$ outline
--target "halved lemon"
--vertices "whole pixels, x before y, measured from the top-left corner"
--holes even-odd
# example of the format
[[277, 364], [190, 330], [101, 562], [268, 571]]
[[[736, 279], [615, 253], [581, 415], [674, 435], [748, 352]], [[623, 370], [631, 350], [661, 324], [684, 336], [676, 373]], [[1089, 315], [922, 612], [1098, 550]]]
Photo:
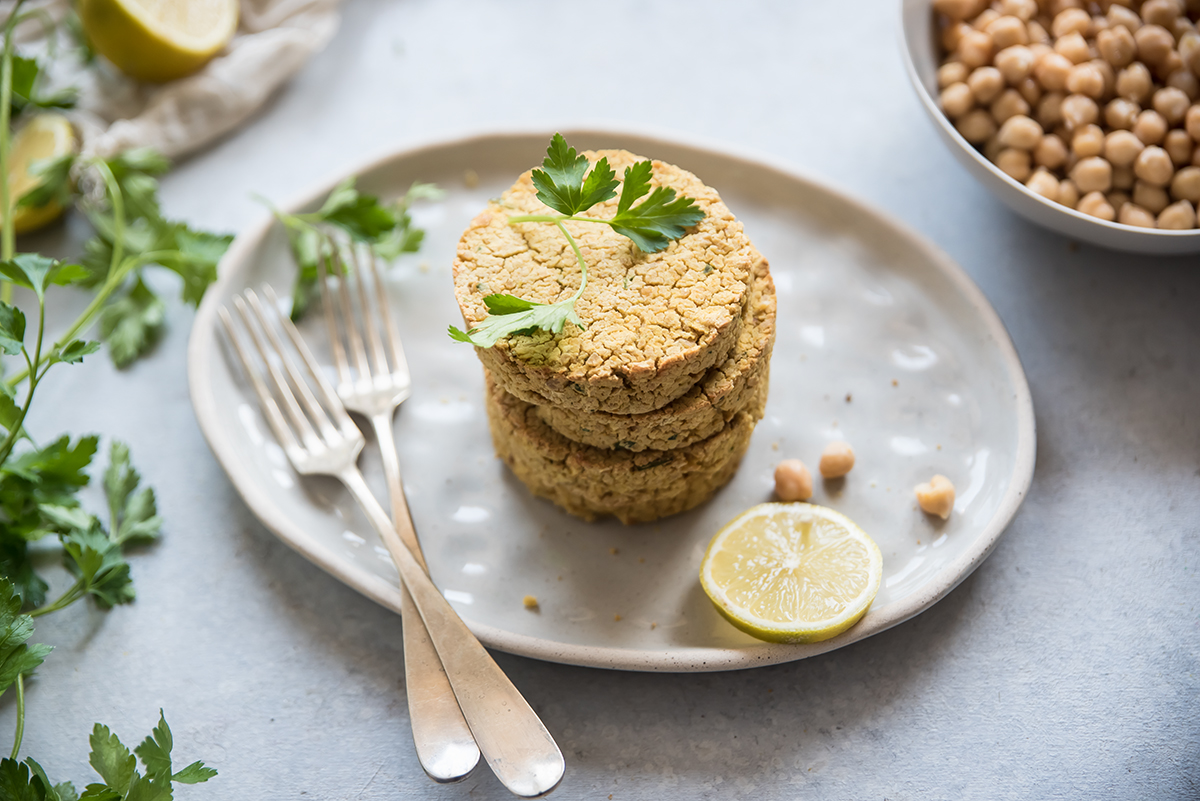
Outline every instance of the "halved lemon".
[[94, 48], [127, 75], [138, 80], [156, 83], [166, 82], [194, 73], [224, 48], [236, 31], [238, 20], [238, 0], [79, 0], [78, 11], [83, 28]]
[[829, 639], [850, 628], [864, 615], [879, 590], [882, 576], [882, 556], [875, 542], [849, 518], [829, 508], [807, 503], [764, 503], [750, 509], [725, 526], [711, 541], [700, 568], [701, 585], [720, 613], [736, 627], [762, 640], [787, 643], [810, 643]]
[[[63, 156], [74, 151], [78, 145], [74, 130], [67, 118], [59, 114], [45, 113], [34, 117], [15, 134], [12, 140], [9, 164], [9, 195], [12, 205], [42, 182], [42, 177], [30, 173], [30, 167], [37, 161]], [[53, 200], [41, 206], [16, 208], [13, 221], [15, 233], [25, 233], [38, 229], [61, 215], [63, 208], [59, 202]]]

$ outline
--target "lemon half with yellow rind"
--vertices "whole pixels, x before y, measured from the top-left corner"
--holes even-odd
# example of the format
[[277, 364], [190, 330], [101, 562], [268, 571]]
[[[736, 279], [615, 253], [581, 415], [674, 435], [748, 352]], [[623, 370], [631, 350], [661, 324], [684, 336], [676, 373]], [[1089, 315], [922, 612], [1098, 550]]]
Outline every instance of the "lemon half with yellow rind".
[[[44, 113], [36, 116], [14, 134], [11, 144], [8, 176], [10, 205], [16, 206], [17, 201], [41, 183], [43, 178], [30, 172], [31, 165], [39, 161], [63, 156], [77, 150], [77, 140], [72, 125], [62, 114]], [[13, 217], [14, 232], [21, 234], [39, 229], [61, 215], [64, 207], [55, 199], [40, 207], [17, 207]]]
[[701, 585], [720, 613], [736, 627], [759, 639], [783, 643], [810, 643], [829, 639], [849, 629], [863, 617], [880, 588], [882, 577], [882, 555], [873, 540], [846, 516], [826, 507], [804, 503], [765, 503], [751, 508], [723, 528], [711, 542], [700, 566]]
[[78, 11], [82, 26], [94, 48], [127, 75], [140, 81], [160, 83], [187, 76], [197, 71], [222, 50], [235, 33], [238, 22], [238, 0], [79, 0]]

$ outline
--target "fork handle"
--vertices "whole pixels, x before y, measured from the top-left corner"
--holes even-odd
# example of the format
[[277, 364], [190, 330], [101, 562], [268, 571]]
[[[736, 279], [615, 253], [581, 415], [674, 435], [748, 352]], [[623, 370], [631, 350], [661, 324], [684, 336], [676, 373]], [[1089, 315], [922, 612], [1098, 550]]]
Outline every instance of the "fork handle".
[[356, 498], [388, 549], [427, 629], [467, 723], [485, 760], [503, 785], [517, 796], [535, 797], [549, 793], [562, 780], [566, 762], [552, 737], [534, 711], [449, 604], [401, 540], [386, 513], [370, 491], [358, 467], [352, 465], [337, 475]]
[[[471, 772], [479, 761], [480, 752], [463, 715], [433, 644], [408, 591], [402, 586], [401, 614], [407, 701], [414, 742], [420, 764], [431, 778], [442, 783], [461, 780]], [[371, 420], [379, 445], [392, 509], [392, 519], [401, 538], [427, 571], [405, 498], [394, 437], [391, 415], [372, 415]]]

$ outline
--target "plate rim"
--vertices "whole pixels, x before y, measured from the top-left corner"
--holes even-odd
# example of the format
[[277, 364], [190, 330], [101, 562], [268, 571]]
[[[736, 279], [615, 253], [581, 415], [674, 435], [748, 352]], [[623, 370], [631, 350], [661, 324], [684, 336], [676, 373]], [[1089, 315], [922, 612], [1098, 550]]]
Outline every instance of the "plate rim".
[[[799, 660], [843, 647], [903, 623], [940, 601], [987, 559], [1018, 510], [1032, 484], [1036, 455], [1036, 427], [1032, 397], [1021, 361], [1005, 325], [980, 288], [960, 266], [928, 238], [882, 210], [771, 156], [662, 129], [592, 124], [559, 128], [565, 136], [621, 136], [658, 144], [689, 149], [705, 155], [776, 173], [779, 177], [833, 197], [876, 222], [889, 234], [906, 240], [953, 284], [975, 311], [998, 349], [1016, 394], [1017, 447], [1009, 485], [994, 515], [976, 537], [976, 544], [933, 576], [918, 593], [883, 607], [871, 608], [861, 622], [839, 636], [823, 642], [803, 645], [755, 644], [738, 648], [713, 647], [652, 650], [564, 643], [509, 631], [463, 618], [470, 628], [488, 648], [561, 664], [634, 671], [703, 672], [749, 668]], [[186, 367], [191, 401], [198, 425], [218, 463], [254, 516], [284, 543], [330, 575], [379, 604], [399, 614], [400, 589], [376, 575], [355, 570], [295, 524], [260, 491], [231, 448], [216, 412], [216, 397], [204, 372], [217, 351], [217, 300], [245, 271], [249, 254], [270, 231], [275, 218], [269, 213], [237, 236], [222, 259], [215, 284], [208, 289], [195, 317], [189, 337]], [[497, 127], [455, 136], [439, 136], [389, 149], [321, 181], [278, 207], [290, 211], [318, 201], [349, 175], [359, 176], [397, 161], [419, 158], [424, 151], [476, 146], [494, 140], [550, 139], [552, 132], [540, 126]]]

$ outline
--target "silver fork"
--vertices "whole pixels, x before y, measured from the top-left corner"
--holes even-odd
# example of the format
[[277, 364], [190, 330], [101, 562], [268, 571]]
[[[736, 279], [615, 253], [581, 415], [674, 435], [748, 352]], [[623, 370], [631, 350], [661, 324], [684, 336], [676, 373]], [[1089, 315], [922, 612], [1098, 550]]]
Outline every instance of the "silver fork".
[[272, 303], [274, 322], [288, 333], [320, 394], [318, 399], [284, 348], [255, 292], [248, 290], [233, 301], [269, 377], [274, 394], [257, 370], [237, 333], [227, 308], [218, 311], [229, 339], [247, 375], [269, 425], [297, 473], [304, 475], [319, 474], [337, 477], [355, 497], [388, 550], [426, 628], [472, 734], [485, 760], [505, 787], [518, 796], [535, 797], [550, 792], [560, 782], [566, 767], [561, 752], [537, 715], [443, 597], [399, 535], [384, 510], [369, 489], [356, 461], [366, 439], [350, 418], [294, 327]]
[[[336, 393], [346, 410], [368, 417], [379, 445], [390, 499], [392, 522], [399, 536], [423, 569], [427, 569], [404, 494], [393, 426], [394, 412], [411, 393], [411, 380], [401, 341], [390, 313], [380, 275], [372, 253], [368, 261], [372, 275], [380, 320], [387, 337], [387, 352], [378, 326], [373, 324], [361, 263], [350, 243], [363, 326], [370, 342], [372, 360], [369, 365], [366, 350], [354, 320], [346, 270], [341, 268], [338, 289], [344, 332], [340, 332], [324, 259], [319, 261], [319, 281], [323, 297], [324, 313], [338, 375]], [[427, 774], [440, 783], [465, 779], [478, 762], [481, 753], [455, 700], [440, 660], [407, 592], [402, 588], [401, 610], [408, 709], [418, 758]], [[351, 374], [342, 339], [347, 339], [355, 361], [357, 380]], [[298, 335], [292, 338], [297, 349], [307, 350]], [[279, 308], [272, 291], [265, 287], [271, 305]], [[290, 336], [296, 327], [286, 327]]]

